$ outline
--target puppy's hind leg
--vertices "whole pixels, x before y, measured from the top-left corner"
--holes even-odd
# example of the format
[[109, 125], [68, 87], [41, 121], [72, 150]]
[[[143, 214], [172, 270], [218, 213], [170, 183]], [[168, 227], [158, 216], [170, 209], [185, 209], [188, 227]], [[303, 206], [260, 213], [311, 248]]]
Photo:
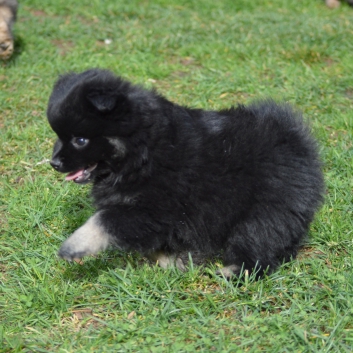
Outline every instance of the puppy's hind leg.
[[[265, 214], [258, 212], [257, 214], [249, 215], [245, 221], [237, 225], [228, 241], [224, 255], [224, 262], [228, 269], [233, 269], [234, 264], [245, 273], [252, 274], [257, 279], [270, 274], [284, 261], [289, 261], [295, 258], [300, 245], [300, 241], [304, 237], [308, 227], [309, 221], [292, 215], [287, 212], [273, 208]], [[227, 275], [229, 272], [225, 270], [223, 274]], [[234, 274], [239, 275], [239, 273]]]
[[100, 223], [99, 218], [99, 212], [98, 212], [88, 219], [86, 223], [75, 231], [62, 245], [58, 253], [59, 256], [64, 259], [70, 261], [81, 258], [88, 255], [94, 255], [102, 251], [107, 249], [111, 242], [111, 238], [109, 234], [104, 230]]

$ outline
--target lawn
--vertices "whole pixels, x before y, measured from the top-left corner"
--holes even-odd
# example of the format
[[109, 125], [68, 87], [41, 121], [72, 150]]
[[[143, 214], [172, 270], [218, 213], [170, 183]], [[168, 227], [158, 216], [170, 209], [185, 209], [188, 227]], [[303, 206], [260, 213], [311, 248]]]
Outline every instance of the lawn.
[[[15, 29], [16, 51], [8, 62], [0, 64], [0, 175], [0, 352], [319, 352], [351, 352], [353, 345], [353, 102], [353, 9], [342, 3], [339, 9], [329, 10], [321, 0], [267, 0], [261, 1], [235, 0], [158, 0], [154, 1], [92, 0], [65, 2], [54, 0], [23, 0], [21, 4]], [[165, 271], [152, 265], [136, 254], [108, 252], [80, 263], [66, 263], [56, 257], [60, 243], [92, 214], [88, 187], [67, 182], [47, 164], [55, 137], [46, 120], [46, 106], [54, 81], [61, 72], [85, 70], [92, 67], [107, 68], [134, 82], [157, 90], [174, 102], [200, 108], [217, 109], [266, 97], [289, 102], [302, 110], [320, 144], [327, 190], [325, 203], [312, 225], [307, 243], [296, 260], [284, 265], [275, 273], [258, 281], [246, 277], [242, 283], [228, 282], [213, 274], [221, 264], [216, 262], [203, 269], [192, 267], [185, 274], [172, 269]]]

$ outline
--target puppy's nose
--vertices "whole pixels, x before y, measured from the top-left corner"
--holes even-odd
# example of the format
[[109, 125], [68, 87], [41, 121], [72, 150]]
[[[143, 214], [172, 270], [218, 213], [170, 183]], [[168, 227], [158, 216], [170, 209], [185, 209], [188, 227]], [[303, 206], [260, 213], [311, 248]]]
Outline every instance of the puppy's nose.
[[59, 159], [55, 158], [56, 159], [52, 159], [50, 162], [50, 164], [55, 170], [59, 170], [59, 169], [62, 164], [62, 163]]

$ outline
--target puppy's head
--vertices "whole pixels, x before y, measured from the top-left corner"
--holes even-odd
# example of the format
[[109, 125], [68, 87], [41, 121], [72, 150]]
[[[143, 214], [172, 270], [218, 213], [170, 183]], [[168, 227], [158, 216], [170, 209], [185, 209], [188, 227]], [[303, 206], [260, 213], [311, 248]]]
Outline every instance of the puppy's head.
[[58, 139], [55, 144], [51, 162], [52, 167], [60, 172], [69, 173], [65, 179], [72, 180], [78, 183], [85, 183], [97, 176], [101, 177], [110, 172], [113, 164], [115, 169], [127, 154], [125, 141], [135, 130], [139, 122], [134, 116], [128, 95], [132, 89], [130, 84], [124, 81], [105, 70], [94, 69], [78, 74], [72, 73], [61, 76], [55, 85], [48, 104], [47, 114], [50, 125], [57, 135]]

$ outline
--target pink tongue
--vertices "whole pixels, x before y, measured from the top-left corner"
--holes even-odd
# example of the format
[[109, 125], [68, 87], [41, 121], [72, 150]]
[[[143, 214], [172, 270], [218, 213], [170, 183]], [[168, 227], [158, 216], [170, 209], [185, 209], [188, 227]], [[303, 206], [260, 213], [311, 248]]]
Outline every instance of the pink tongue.
[[84, 169], [74, 172], [68, 174], [65, 178], [65, 180], [70, 181], [68, 180], [73, 180], [79, 177], [80, 176], [82, 176], [84, 172]]

